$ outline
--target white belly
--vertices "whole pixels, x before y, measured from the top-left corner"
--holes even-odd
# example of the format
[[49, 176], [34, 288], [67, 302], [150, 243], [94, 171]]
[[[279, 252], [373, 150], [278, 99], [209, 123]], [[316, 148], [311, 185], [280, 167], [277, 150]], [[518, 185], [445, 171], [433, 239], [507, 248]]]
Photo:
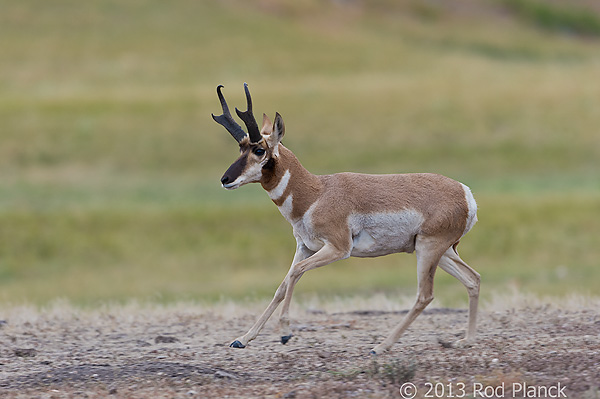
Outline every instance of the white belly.
[[414, 252], [415, 237], [419, 232], [424, 219], [422, 215], [418, 212], [413, 210], [404, 210], [399, 212], [387, 213], [357, 214], [351, 215], [348, 220], [353, 242], [353, 247], [351, 252], [351, 256], [362, 257], [372, 257], [401, 252]]
[[[348, 225], [352, 240], [351, 247], [351, 256], [360, 257], [373, 257], [402, 252], [414, 252], [415, 236], [419, 233], [424, 219], [421, 213], [414, 210], [404, 210], [397, 212], [389, 212], [365, 214], [353, 214], [348, 217]], [[292, 222], [295, 237], [301, 241], [309, 250], [316, 252], [324, 246], [324, 241], [313, 234], [312, 216], [314, 204], [299, 221]]]

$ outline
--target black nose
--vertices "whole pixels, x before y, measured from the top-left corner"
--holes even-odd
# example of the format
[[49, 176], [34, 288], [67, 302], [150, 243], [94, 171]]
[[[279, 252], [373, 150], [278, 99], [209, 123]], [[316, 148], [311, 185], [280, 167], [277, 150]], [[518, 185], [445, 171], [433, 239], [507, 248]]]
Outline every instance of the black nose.
[[224, 185], [228, 183], [230, 180], [228, 176], [223, 176], [221, 179], [221, 183]]

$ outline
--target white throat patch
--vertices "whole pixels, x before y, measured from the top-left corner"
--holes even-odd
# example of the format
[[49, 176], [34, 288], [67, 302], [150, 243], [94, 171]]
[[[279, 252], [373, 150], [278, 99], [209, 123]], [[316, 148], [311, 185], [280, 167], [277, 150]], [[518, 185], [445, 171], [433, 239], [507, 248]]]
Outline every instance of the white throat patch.
[[289, 170], [286, 170], [280, 181], [274, 189], [268, 192], [269, 197], [273, 200], [277, 200], [277, 199], [281, 198], [285, 191], [289, 182], [290, 176], [291, 175]]

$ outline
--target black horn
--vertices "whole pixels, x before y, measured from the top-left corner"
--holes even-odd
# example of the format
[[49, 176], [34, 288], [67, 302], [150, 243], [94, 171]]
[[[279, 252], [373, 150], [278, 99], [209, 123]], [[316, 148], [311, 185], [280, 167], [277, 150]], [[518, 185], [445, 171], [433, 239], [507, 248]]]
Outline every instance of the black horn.
[[249, 137], [251, 142], [254, 143], [259, 142], [262, 138], [255, 118], [253, 114], [251, 97], [247, 83], [244, 83], [244, 87], [246, 96], [247, 104], [247, 110], [243, 112], [236, 108], [236, 113], [245, 124], [247, 128]]
[[[223, 110], [223, 114], [218, 116], [211, 114], [213, 119], [227, 129], [227, 130], [234, 138], [238, 143], [247, 136], [247, 134], [238, 123], [236, 123], [232, 116], [230, 112], [227, 104], [221, 90], [225, 86], [221, 85], [217, 85], [217, 93]], [[249, 99], [249, 95], [247, 91], [246, 92]], [[243, 121], [247, 124], [245, 120]], [[256, 122], [253, 123], [256, 125]]]

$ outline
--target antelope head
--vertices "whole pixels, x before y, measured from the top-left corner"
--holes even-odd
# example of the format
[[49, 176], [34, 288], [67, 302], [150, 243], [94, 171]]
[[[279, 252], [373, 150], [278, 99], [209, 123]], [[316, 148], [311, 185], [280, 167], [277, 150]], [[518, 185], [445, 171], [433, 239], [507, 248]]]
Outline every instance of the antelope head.
[[247, 132], [233, 119], [221, 90], [224, 86], [220, 84], [217, 88], [217, 94], [221, 104], [223, 114], [218, 116], [212, 115], [213, 119], [227, 129], [227, 130], [239, 144], [240, 155], [237, 159], [227, 170], [221, 179], [222, 186], [229, 190], [235, 189], [247, 183], [260, 182], [264, 171], [272, 169], [279, 154], [278, 147], [286, 129], [281, 117], [277, 112], [274, 123], [263, 113], [263, 125], [260, 130], [253, 114], [251, 98], [248, 85], [244, 83], [247, 105], [247, 110], [243, 112], [236, 108], [236, 113], [246, 126]]

